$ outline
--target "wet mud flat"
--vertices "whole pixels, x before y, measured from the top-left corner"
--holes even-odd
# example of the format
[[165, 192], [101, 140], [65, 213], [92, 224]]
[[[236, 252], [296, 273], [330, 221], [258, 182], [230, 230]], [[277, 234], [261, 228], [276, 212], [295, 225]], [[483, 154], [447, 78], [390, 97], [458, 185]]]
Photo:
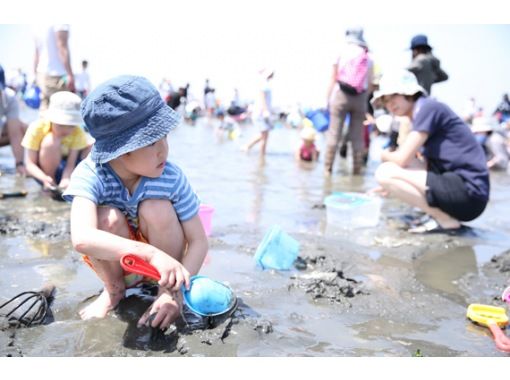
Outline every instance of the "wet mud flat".
[[[499, 298], [510, 277], [510, 228], [509, 181], [506, 176], [493, 176], [491, 202], [483, 215], [462, 236], [434, 235], [414, 236], [405, 231], [405, 216], [415, 212], [393, 200], [384, 200], [380, 224], [373, 228], [346, 230], [328, 224], [321, 200], [332, 191], [364, 191], [373, 185], [373, 166], [369, 166], [363, 177], [349, 177], [345, 166], [339, 165], [337, 175], [328, 181], [323, 179], [320, 165], [307, 171], [288, 164], [292, 152], [281, 145], [270, 145], [266, 162], [262, 165], [251, 155], [240, 155], [238, 148], [251, 133], [246, 133], [239, 141], [212, 145], [208, 152], [193, 148], [194, 155], [184, 156], [195, 145], [210, 140], [213, 131], [196, 125], [170, 138], [171, 153], [183, 168], [202, 200], [215, 206], [210, 249], [201, 273], [229, 284], [238, 298], [238, 309], [221, 321], [178, 321], [175, 327], [165, 332], [137, 328], [134, 322], [151, 301], [147, 294], [132, 294], [122, 302], [116, 312], [101, 320], [81, 321], [77, 312], [101, 290], [100, 282], [72, 248], [69, 233], [69, 205], [42, 196], [32, 179], [21, 179], [7, 173], [0, 177], [1, 190], [24, 188], [28, 190], [27, 197], [0, 201], [0, 303], [22, 291], [37, 289], [48, 280], [55, 284], [57, 291], [52, 307], [54, 321], [46, 325], [14, 330], [4, 327], [0, 329], [0, 356], [414, 356], [418, 351], [425, 356], [505, 356], [496, 350], [488, 330], [470, 323], [464, 315], [470, 302], [504, 306]], [[262, 270], [256, 266], [253, 256], [266, 231], [275, 223], [301, 243], [299, 259], [289, 271]], [[275, 140], [292, 138], [291, 131], [282, 130], [271, 137]], [[203, 161], [223, 170], [215, 172], [200, 170]]]

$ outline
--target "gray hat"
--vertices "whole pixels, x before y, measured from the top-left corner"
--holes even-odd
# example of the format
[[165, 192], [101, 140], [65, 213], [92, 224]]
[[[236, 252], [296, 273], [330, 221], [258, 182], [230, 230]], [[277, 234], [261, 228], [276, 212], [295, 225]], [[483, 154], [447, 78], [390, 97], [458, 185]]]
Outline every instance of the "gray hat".
[[105, 163], [125, 154], [149, 145], [163, 138], [180, 123], [180, 116], [171, 108], [164, 103], [157, 89], [146, 78], [133, 76], [119, 76], [101, 84], [86, 97], [81, 106], [81, 112], [88, 131], [96, 139], [92, 148], [91, 155], [92, 160], [97, 163]]
[[367, 48], [367, 44], [363, 36], [363, 29], [360, 27], [353, 27], [347, 29], [345, 34], [346, 36], [345, 38], [346, 42], [356, 44], [363, 47]]

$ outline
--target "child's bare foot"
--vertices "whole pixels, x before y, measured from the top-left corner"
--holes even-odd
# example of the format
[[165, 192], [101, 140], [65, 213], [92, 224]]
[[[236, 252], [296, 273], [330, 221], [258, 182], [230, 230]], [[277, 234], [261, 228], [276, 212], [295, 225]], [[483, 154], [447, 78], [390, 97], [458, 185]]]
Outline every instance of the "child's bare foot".
[[124, 296], [124, 292], [118, 292], [111, 294], [105, 289], [99, 296], [96, 300], [86, 307], [79, 312], [80, 317], [84, 320], [95, 318], [104, 318], [109, 311], [113, 310]]

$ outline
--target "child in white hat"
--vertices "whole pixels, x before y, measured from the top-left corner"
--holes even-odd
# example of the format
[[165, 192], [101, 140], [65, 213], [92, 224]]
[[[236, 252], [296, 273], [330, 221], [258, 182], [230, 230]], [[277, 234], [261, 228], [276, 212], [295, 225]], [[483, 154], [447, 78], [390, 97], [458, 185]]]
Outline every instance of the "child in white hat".
[[319, 151], [315, 144], [316, 133], [313, 127], [304, 127], [301, 132], [300, 135], [302, 142], [298, 149], [296, 150], [295, 155], [296, 159], [307, 162], [317, 162], [319, 155]]
[[87, 156], [92, 146], [87, 141], [87, 136], [85, 132], [80, 126], [83, 122], [80, 111], [81, 99], [78, 95], [67, 91], [60, 91], [50, 97], [49, 107], [42, 118], [30, 124], [21, 143], [26, 150], [26, 172], [33, 177], [46, 189], [52, 189], [58, 186], [61, 190], [67, 188], [72, 173], [78, 162]]

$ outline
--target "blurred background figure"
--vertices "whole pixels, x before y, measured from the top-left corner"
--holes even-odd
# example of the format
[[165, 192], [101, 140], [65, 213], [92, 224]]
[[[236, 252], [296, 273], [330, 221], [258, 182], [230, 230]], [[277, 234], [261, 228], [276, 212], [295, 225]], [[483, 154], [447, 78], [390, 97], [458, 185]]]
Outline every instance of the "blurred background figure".
[[494, 112], [494, 113], [499, 123], [505, 122], [510, 119], [510, 102], [508, 94], [504, 93], [501, 101]]
[[265, 156], [269, 132], [273, 129], [272, 114], [272, 80], [274, 76], [274, 70], [269, 68], [264, 68], [259, 71], [259, 90], [255, 102], [253, 114], [254, 118], [254, 125], [256, 125], [259, 130], [259, 134], [255, 137], [246, 145], [242, 149], [247, 153], [255, 144], [261, 143], [260, 154], [261, 157]]
[[373, 62], [368, 53], [368, 47], [363, 35], [363, 29], [359, 27], [346, 29], [344, 45], [341, 47], [333, 66], [327, 95], [330, 117], [329, 127], [327, 133], [324, 174], [329, 177], [332, 173], [336, 152], [341, 144], [344, 122], [349, 115], [349, 127], [348, 138], [351, 142], [353, 154], [353, 174], [360, 174], [363, 164], [363, 158], [365, 149], [364, 136], [364, 122], [367, 109], [368, 94], [372, 92], [373, 80]]
[[88, 66], [88, 61], [84, 59], [81, 63], [82, 67], [80, 72], [75, 76], [75, 82], [76, 92], [83, 100], [87, 96], [90, 91], [91, 87], [90, 78], [88, 71], [87, 72]]
[[163, 78], [160, 83], [158, 89], [161, 96], [164, 101], [167, 103], [169, 98], [174, 91], [174, 89], [169, 78]]
[[11, 72], [11, 75], [6, 75], [6, 86], [12, 89], [21, 100], [25, 91], [27, 87], [27, 76], [25, 72], [20, 68], [19, 68]]
[[5, 146], [10, 144], [13, 154], [15, 162], [15, 169], [18, 174], [25, 175], [26, 171], [24, 161], [24, 148], [20, 145], [27, 126], [19, 119], [19, 108], [18, 101], [15, 91], [6, 86], [5, 75], [4, 68], [0, 65], [0, 146]]
[[479, 113], [479, 108], [477, 104], [476, 100], [474, 97], [470, 97], [466, 102], [463, 113], [462, 118], [467, 124], [472, 124], [473, 119], [478, 116], [482, 116]]
[[496, 119], [480, 116], [473, 119], [471, 130], [474, 134], [477, 140], [481, 145], [486, 155], [488, 168], [494, 170], [507, 170], [510, 157], [510, 153], [508, 147], [508, 139], [506, 135], [506, 130], [498, 130]]
[[448, 79], [447, 73], [440, 68], [440, 60], [432, 54], [432, 48], [428, 43], [428, 39], [426, 35], [420, 35], [422, 34], [412, 37], [410, 48], [412, 52], [412, 61], [407, 69], [415, 74], [419, 84], [426, 90], [429, 95], [431, 94], [431, 88], [433, 84], [445, 81]]
[[35, 43], [34, 72], [37, 79], [37, 83], [41, 90], [41, 111], [45, 110], [48, 106], [50, 96], [56, 92], [67, 90], [71, 92], [75, 92], [75, 80], [71, 64], [71, 56], [70, 48], [68, 43], [69, 39], [70, 27], [67, 23], [58, 25], [43, 25], [38, 27], [35, 31]]
[[301, 130], [300, 135], [301, 140], [302, 140], [301, 144], [298, 148], [295, 153], [295, 158], [298, 160], [308, 162], [316, 162], [319, 157], [319, 150], [315, 144], [316, 136], [316, 132], [312, 125], [312, 127], [305, 127]]

